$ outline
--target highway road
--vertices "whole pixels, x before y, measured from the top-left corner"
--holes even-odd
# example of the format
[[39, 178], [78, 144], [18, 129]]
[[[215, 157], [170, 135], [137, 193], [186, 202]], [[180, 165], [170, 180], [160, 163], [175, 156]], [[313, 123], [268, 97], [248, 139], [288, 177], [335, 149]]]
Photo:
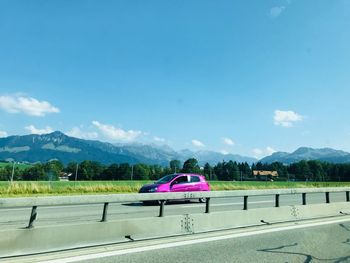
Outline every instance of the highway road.
[[214, 262], [306, 262], [350, 262], [350, 215], [327, 219], [269, 225], [209, 233], [144, 241], [130, 242], [122, 244], [81, 249], [62, 252], [8, 259], [8, 263], [17, 263], [38, 262], [55, 263], [66, 262], [109, 263], [113, 262], [124, 263], [143, 263], [184, 262], [188, 263], [197, 262], [205, 263]]
[[262, 232], [258, 229], [249, 236], [241, 235], [232, 235], [232, 238], [223, 239], [207, 238], [206, 242], [188, 242], [187, 244], [166, 248], [162, 248], [151, 251], [143, 251], [121, 255], [84, 260], [90, 263], [104, 262], [136, 263], [174, 262], [199, 262], [203, 263], [210, 262], [350, 262], [350, 221], [324, 225], [295, 229], [288, 227], [282, 230], [278, 230], [274, 232]]
[[[103, 205], [97, 205], [92, 205], [57, 206], [49, 207], [38, 207], [37, 211], [38, 215], [35, 224], [36, 226], [64, 224], [83, 222], [99, 221], [102, 215]], [[149, 217], [158, 216], [160, 208], [156, 205], [144, 205], [140, 202], [136, 203], [110, 204], [108, 210], [108, 220], [142, 217]], [[0, 208], [0, 227], [14, 228], [23, 227], [28, 224], [31, 208]], [[170, 215], [196, 213], [203, 213], [205, 208], [205, 204], [194, 201], [190, 203], [182, 202], [169, 202], [165, 207], [165, 216]], [[243, 208], [243, 198], [215, 198], [211, 200], [211, 212], [231, 210], [238, 210]], [[274, 207], [274, 196], [254, 196], [249, 198], [248, 208], [269, 207]], [[280, 206], [301, 204], [301, 194], [295, 195], [280, 195]], [[325, 203], [325, 195], [319, 193], [307, 194], [307, 204]], [[345, 201], [345, 193], [331, 193], [330, 198], [331, 202], [338, 202]]]

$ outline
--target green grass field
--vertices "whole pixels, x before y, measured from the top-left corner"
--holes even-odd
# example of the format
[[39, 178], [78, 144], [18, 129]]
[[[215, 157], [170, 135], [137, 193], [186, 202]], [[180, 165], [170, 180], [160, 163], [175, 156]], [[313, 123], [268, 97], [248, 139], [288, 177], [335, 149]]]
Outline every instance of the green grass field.
[[[18, 169], [23, 170], [32, 166], [33, 165], [27, 164], [17, 164], [16, 162], [15, 167], [16, 168], [20, 168]], [[9, 166], [12, 168], [13, 167], [13, 163], [1, 162], [0, 163], [0, 168], [4, 167]]]
[[[20, 181], [11, 183], [2, 181], [0, 184], [0, 197], [10, 197], [33, 196], [56, 195], [69, 195], [92, 194], [105, 194], [128, 193], [137, 193], [141, 186], [147, 183], [151, 183], [148, 181], [94, 181], [62, 182], [57, 181], [51, 182], [46, 181], [34, 182], [24, 182]], [[216, 191], [229, 190], [242, 190], [265, 189], [291, 188], [314, 187], [343, 187], [350, 186], [350, 182], [254, 182], [232, 182], [210, 181], [211, 189]]]

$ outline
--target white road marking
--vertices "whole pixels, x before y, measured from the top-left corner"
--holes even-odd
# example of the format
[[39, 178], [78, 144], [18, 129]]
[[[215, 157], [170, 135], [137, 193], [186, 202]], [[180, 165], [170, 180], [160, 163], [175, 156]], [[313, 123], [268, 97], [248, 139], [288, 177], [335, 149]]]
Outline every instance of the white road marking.
[[195, 244], [210, 242], [242, 237], [271, 233], [290, 230], [297, 229], [319, 226], [338, 223], [350, 221], [348, 217], [347, 219], [341, 219], [323, 222], [308, 223], [300, 225], [296, 225], [279, 227], [269, 229], [257, 230], [246, 232], [232, 234], [221, 236], [211, 237], [177, 242], [161, 244], [142, 247], [132, 248], [123, 250], [106, 252], [73, 257], [69, 258], [60, 259], [45, 261], [41, 261], [41, 263], [68, 263], [81, 261], [102, 258], [121, 255], [143, 252], [161, 249], [174, 247], [187, 246]]

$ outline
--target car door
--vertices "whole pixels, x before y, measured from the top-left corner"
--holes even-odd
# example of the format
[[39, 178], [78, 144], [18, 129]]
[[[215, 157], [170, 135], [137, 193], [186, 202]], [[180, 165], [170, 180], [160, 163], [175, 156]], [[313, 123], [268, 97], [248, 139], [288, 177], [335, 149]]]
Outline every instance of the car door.
[[198, 176], [192, 175], [190, 177], [190, 182], [188, 186], [188, 191], [201, 191], [200, 178]]
[[171, 192], [184, 192], [188, 191], [188, 187], [189, 183], [188, 176], [180, 176], [176, 178], [171, 182], [170, 189]]

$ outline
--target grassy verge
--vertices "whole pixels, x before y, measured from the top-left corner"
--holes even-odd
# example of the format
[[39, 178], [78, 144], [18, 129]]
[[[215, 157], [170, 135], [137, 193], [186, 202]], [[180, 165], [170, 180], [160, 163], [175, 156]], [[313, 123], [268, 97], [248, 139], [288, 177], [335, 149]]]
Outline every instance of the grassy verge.
[[267, 189], [291, 188], [308, 188], [331, 187], [350, 187], [350, 182], [261, 182], [257, 181], [241, 182], [229, 182], [215, 181], [210, 183], [211, 189], [216, 191], [227, 190], [244, 190]]
[[[52, 182], [43, 181], [39, 182], [16, 182], [12, 183], [6, 182], [0, 182], [0, 197], [14, 197], [33, 196], [56, 195], [70, 195], [93, 194], [137, 193], [141, 186], [150, 182], [146, 181], [90, 181], [68, 182]], [[227, 190], [242, 190], [265, 189], [315, 187], [343, 187], [350, 186], [350, 182], [232, 182], [210, 181], [211, 189], [216, 191]]]
[[63, 182], [55, 181], [53, 182], [41, 181], [38, 182], [13, 182], [12, 184], [9, 182], [0, 182], [0, 197], [10, 197], [29, 196], [52, 195], [69, 195], [92, 194], [115, 193], [137, 193], [141, 186], [147, 183], [147, 181], [89, 181], [67, 182]]

